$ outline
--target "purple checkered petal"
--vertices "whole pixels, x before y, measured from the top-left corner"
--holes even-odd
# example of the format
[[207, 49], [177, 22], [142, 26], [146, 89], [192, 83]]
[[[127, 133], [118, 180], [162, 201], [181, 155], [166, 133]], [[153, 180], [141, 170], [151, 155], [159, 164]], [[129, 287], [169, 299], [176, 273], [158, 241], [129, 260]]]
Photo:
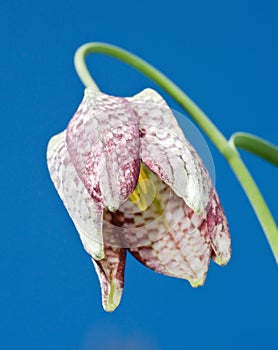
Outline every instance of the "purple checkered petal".
[[212, 258], [217, 264], [222, 265], [226, 265], [230, 259], [231, 255], [231, 243], [228, 225], [223, 209], [221, 205], [217, 194], [215, 189], [210, 199], [210, 205], [207, 216], [208, 228], [210, 234], [211, 240], [212, 254]]
[[187, 205], [197, 213], [201, 213], [207, 206], [212, 188], [208, 173], [196, 151], [190, 144], [185, 137], [176, 120], [171, 110], [159, 94], [149, 88], [129, 99], [131, 104], [138, 117], [140, 131], [141, 153], [141, 159], [146, 166], [155, 173], [167, 184], [173, 189], [178, 196], [183, 198]]
[[129, 103], [123, 98], [109, 96], [87, 87], [83, 100], [74, 116], [69, 123], [67, 130], [67, 145], [71, 159], [76, 169], [78, 174], [94, 200], [101, 203], [110, 210], [115, 211], [128, 197], [132, 193], [136, 186], [140, 168], [139, 142], [139, 131], [136, 116]]
[[92, 260], [99, 278], [102, 294], [102, 300], [103, 308], [107, 311], [112, 312], [119, 305], [124, 285], [124, 275], [126, 256], [126, 250], [121, 248], [105, 247], [105, 258], [98, 261]]
[[156, 191], [155, 198], [145, 211], [138, 211], [132, 214], [134, 203], [127, 201], [114, 213], [104, 210], [104, 219], [103, 232], [105, 245], [113, 247], [120, 243], [123, 247], [127, 247], [131, 254], [147, 267], [162, 274], [188, 280], [194, 288], [204, 284], [211, 256], [218, 263], [227, 264], [231, 253], [229, 232], [225, 216], [214, 191], [211, 201], [214, 203], [199, 215], [186, 205], [183, 199], [179, 197], [157, 176], [149, 171], [148, 176]]
[[90, 195], [78, 175], [67, 151], [66, 138], [66, 133], [65, 131], [51, 138], [48, 145], [47, 154], [47, 162], [51, 178], [67, 210], [75, 225], [85, 249], [94, 259], [101, 259], [104, 255], [104, 247], [102, 233], [103, 214], [102, 205], [94, 200]]

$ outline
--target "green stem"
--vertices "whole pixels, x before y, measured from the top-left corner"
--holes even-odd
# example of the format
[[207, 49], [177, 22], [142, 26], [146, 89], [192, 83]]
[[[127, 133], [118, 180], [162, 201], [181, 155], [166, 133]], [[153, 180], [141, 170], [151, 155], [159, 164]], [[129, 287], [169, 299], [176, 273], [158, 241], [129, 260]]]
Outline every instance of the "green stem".
[[267, 239], [271, 248], [277, 264], [278, 264], [278, 231], [277, 226], [271, 213], [262, 195], [249, 171], [238, 154], [228, 159], [229, 164], [234, 172], [241, 185], [245, 192], [252, 206], [263, 229]]
[[251, 134], [242, 132], [238, 132], [232, 135], [229, 142], [233, 145], [240, 148], [250, 152], [266, 160], [276, 166], [278, 166], [278, 147], [270, 143], [265, 140]]
[[229, 142], [205, 114], [184, 92], [169, 79], [155, 68], [140, 58], [118, 47], [102, 43], [87, 43], [79, 48], [75, 55], [75, 65], [78, 75], [86, 87], [91, 86], [96, 89], [99, 89], [91, 76], [86, 66], [85, 58], [88, 54], [95, 53], [105, 54], [113, 57], [128, 64], [139, 71], [152, 80], [162, 88], [180, 104], [203, 130], [226, 159], [230, 165], [244, 190], [261, 224], [272, 250], [277, 263], [278, 263], [278, 232], [276, 224], [267, 205], [251, 175], [239, 155], [233, 144]]
[[106, 54], [126, 63], [139, 71], [155, 82], [171, 96], [185, 109], [206, 133], [220, 151], [226, 151], [226, 139], [222, 134], [214, 125], [200, 108], [179, 88], [169, 79], [155, 68], [140, 58], [124, 50], [114, 46], [102, 43], [89, 43], [81, 46], [76, 52], [74, 60], [76, 70], [81, 80], [86, 87], [91, 86], [98, 89], [96, 84], [92, 78], [86, 66], [85, 58], [88, 54], [97, 53]]

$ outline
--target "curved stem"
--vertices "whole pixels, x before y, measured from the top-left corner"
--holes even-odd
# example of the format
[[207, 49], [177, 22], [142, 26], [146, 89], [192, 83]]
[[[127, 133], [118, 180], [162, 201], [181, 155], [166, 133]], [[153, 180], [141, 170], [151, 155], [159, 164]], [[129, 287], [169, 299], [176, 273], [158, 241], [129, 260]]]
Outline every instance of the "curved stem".
[[[278, 232], [276, 224], [267, 205], [251, 175], [239, 155], [233, 144], [229, 142], [205, 114], [184, 92], [169, 79], [155, 68], [140, 58], [118, 47], [102, 43], [87, 43], [79, 48], [76, 53], [74, 61], [77, 73], [86, 87], [91, 86], [96, 89], [99, 89], [91, 76], [86, 66], [85, 58], [88, 54], [95, 53], [105, 54], [113, 57], [128, 64], [142, 73], [152, 80], [162, 88], [180, 104], [204, 131], [226, 159], [236, 175], [248, 198], [255, 211], [268, 240], [277, 263], [278, 263]], [[239, 138], [233, 139], [238, 142]]]
[[81, 80], [86, 87], [90, 86], [97, 88], [96, 84], [92, 78], [86, 66], [85, 58], [88, 54], [95, 53], [99, 53], [108, 55], [126, 63], [139, 71], [155, 82], [171, 96], [186, 110], [205, 132], [212, 141], [221, 152], [227, 151], [226, 143], [226, 139], [205, 114], [186, 94], [169, 79], [155, 68], [143, 60], [127, 51], [112, 45], [101, 43], [89, 43], [81, 46], [76, 52], [74, 60], [76, 70]]
[[99, 89], [93, 78], [91, 76], [87, 68], [85, 61], [85, 57], [89, 54], [94, 52], [95, 51], [89, 48], [95, 47], [95, 43], [91, 43], [93, 44], [86, 44], [81, 46], [76, 52], [74, 56], [74, 62], [75, 68], [79, 77], [83, 83], [86, 87], [93, 87], [95, 90], [99, 91]]
[[267, 239], [271, 248], [277, 264], [278, 264], [278, 231], [277, 226], [271, 213], [262, 195], [249, 171], [238, 154], [228, 159], [228, 162], [245, 192], [250, 202], [263, 229]]
[[278, 166], [278, 147], [270, 143], [263, 139], [248, 133], [238, 132], [232, 135], [229, 142], [233, 145], [240, 148], [250, 152], [266, 160], [274, 165]]

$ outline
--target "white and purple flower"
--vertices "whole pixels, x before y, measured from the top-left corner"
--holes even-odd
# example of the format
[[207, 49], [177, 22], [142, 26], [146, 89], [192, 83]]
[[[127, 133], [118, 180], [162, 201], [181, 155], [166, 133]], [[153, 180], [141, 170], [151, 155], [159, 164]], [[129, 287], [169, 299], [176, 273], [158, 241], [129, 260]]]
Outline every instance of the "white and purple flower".
[[151, 89], [147, 89], [131, 98], [112, 97], [88, 87], [82, 102], [65, 131], [53, 137], [48, 144], [47, 160], [51, 178], [75, 225], [85, 249], [91, 256], [101, 283], [103, 307], [107, 311], [113, 311], [119, 304], [124, 284], [124, 274], [126, 254], [127, 250], [142, 263], [155, 271], [167, 275], [187, 279], [194, 288], [204, 283], [211, 257], [219, 265], [224, 265], [229, 261], [231, 252], [229, 231], [224, 213], [208, 173], [197, 153], [184, 136], [172, 112], [160, 95]]

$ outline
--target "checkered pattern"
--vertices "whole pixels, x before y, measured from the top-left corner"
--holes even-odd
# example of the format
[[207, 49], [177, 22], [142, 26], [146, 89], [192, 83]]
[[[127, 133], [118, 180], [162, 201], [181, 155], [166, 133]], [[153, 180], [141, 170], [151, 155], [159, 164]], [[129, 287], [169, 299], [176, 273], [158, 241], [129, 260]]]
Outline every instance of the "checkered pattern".
[[[108, 311], [113, 311], [119, 304], [124, 283], [124, 269], [127, 250], [144, 265], [160, 273], [189, 280], [193, 288], [203, 284], [207, 273], [210, 257], [222, 266], [229, 261], [231, 252], [229, 231], [224, 213], [207, 171], [197, 153], [185, 138], [166, 102], [155, 91], [148, 89], [131, 98], [121, 98], [109, 96], [88, 88], [81, 104], [65, 131], [53, 137], [48, 144], [47, 160], [51, 178], [75, 225], [85, 249], [91, 256], [101, 283], [103, 307]], [[144, 168], [153, 191], [146, 195], [148, 202], [147, 210], [141, 211], [129, 198], [137, 183], [141, 164]]]

